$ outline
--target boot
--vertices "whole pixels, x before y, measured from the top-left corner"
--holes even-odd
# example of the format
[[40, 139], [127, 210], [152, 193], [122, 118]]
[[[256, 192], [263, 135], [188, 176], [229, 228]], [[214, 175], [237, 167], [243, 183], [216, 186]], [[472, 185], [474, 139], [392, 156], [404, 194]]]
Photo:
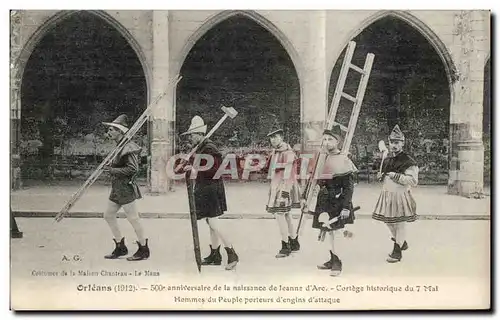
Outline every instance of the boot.
[[289, 256], [291, 253], [291, 249], [289, 243], [285, 242], [286, 241], [281, 241], [282, 245], [282, 247], [278, 253], [275, 257], [277, 258], [281, 258]]
[[[401, 250], [403, 251], [408, 249], [408, 245], [406, 239], [403, 243], [402, 247], [401, 245]], [[395, 238], [393, 237], [390, 239], [394, 242], [396, 242]]]
[[408, 245], [406, 241], [406, 239], [403, 243], [402, 247], [401, 245], [401, 250], [403, 251], [408, 249]]
[[401, 260], [402, 256], [401, 247], [395, 241], [394, 245], [392, 253], [391, 253], [387, 259], [387, 262], [392, 263], [398, 262]]
[[120, 242], [117, 242], [116, 239], [112, 239], [115, 243], [115, 247], [114, 251], [110, 254], [105, 256], [105, 259], [116, 259], [120, 257], [120, 256], [124, 256], [128, 254], [128, 250], [126, 246], [125, 245], [125, 240], [123, 237]]
[[332, 251], [328, 251], [330, 252], [330, 260], [329, 260], [322, 264], [317, 266], [318, 269], [323, 270], [331, 270], [331, 269], [333, 265], [334, 256], [335, 256]]
[[138, 261], [148, 259], [150, 255], [150, 251], [148, 245], [148, 239], [145, 240], [145, 246], [141, 245], [139, 241], [136, 242], [138, 246], [138, 250], [134, 254], [133, 256], [127, 258], [128, 261]]
[[209, 256], [205, 257], [202, 262], [202, 265], [221, 265], [222, 259], [222, 257], [219, 250], [220, 248], [220, 246], [215, 249], [213, 249], [212, 245], [210, 245], [211, 253], [210, 252]]
[[239, 257], [238, 256], [233, 248], [225, 247], [225, 249], [227, 253], [227, 257], [228, 259], [227, 264], [225, 268], [227, 270], [233, 270], [236, 266], [239, 261]]
[[340, 259], [334, 254], [333, 253], [333, 258], [332, 265], [331, 269], [330, 276], [339, 276], [342, 271], [342, 263]]
[[292, 252], [296, 252], [300, 250], [300, 244], [298, 240], [298, 234], [294, 239], [289, 236], [289, 244], [291, 251]]

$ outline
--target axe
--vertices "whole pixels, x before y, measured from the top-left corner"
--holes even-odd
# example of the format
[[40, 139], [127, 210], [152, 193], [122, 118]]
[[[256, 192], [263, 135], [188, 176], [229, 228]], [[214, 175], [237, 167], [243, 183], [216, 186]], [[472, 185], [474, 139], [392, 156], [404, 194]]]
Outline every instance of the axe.
[[380, 175], [382, 172], [383, 163], [388, 153], [388, 149], [386, 146], [384, 141], [382, 140], [380, 140], [378, 144], [379, 151], [382, 152], [382, 158], [379, 170]]
[[[334, 223], [338, 221], [340, 218], [340, 216], [335, 217], [331, 219], [329, 219], [329, 214], [326, 212], [324, 212], [319, 215], [318, 220], [321, 223], [323, 228], [333, 230], [330, 226]], [[324, 241], [325, 236], [326, 234], [326, 230], [322, 229], [319, 233], [318, 237], [318, 241]], [[354, 212], [360, 209], [360, 206], [355, 206], [352, 211]]]
[[201, 145], [214, 134], [214, 133], [222, 124], [228, 117], [232, 119], [236, 117], [238, 113], [234, 108], [222, 106], [222, 108], [221, 108], [224, 113], [224, 115], [216, 124], [203, 138], [190, 152], [191, 153], [187, 154], [181, 163], [176, 167], [174, 172], [179, 172], [182, 168], [196, 152]]
[[[201, 267], [202, 263], [200, 247], [199, 235], [197, 221], [196, 204], [194, 192], [194, 185], [189, 176], [191, 174], [187, 172], [186, 179], [186, 183], [190, 213], [190, 220], [192, 229], [192, 233], [194, 250], [195, 258], [197, 266], [198, 271], [201, 272]], [[213, 135], [213, 134], [222, 124], [228, 117], [235, 118], [238, 113], [233, 107], [228, 108], [223, 106], [222, 109], [225, 114], [211, 130], [208, 134], [204, 136], [202, 140], [198, 143], [176, 168], [176, 171], [180, 171], [181, 168], [185, 165], [198, 149], [202, 144], [205, 141]]]

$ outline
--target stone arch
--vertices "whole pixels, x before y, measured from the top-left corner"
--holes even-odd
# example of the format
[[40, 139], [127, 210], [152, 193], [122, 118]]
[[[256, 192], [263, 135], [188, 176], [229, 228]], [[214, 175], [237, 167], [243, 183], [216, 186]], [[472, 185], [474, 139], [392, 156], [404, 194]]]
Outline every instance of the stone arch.
[[[42, 38], [46, 35], [49, 30], [62, 21], [80, 10], [66, 10], [64, 11], [60, 11], [50, 17], [40, 25], [24, 44], [20, 54], [15, 63], [16, 73], [16, 78], [21, 83], [25, 68], [31, 54], [36, 46]], [[151, 69], [148, 63], [145, 55], [140, 45], [133, 35], [120, 22], [104, 11], [100, 10], [88, 10], [87, 13], [90, 13], [100, 18], [105, 21], [119, 32], [127, 41], [136, 54], [142, 66], [146, 81], [146, 98], [149, 103], [151, 96], [151, 82], [152, 76]]]
[[177, 74], [181, 71], [182, 66], [190, 51], [198, 40], [208, 31], [221, 22], [233, 16], [241, 15], [254, 21], [270, 32], [273, 36], [277, 38], [280, 43], [286, 51], [291, 59], [298, 76], [299, 82], [301, 107], [302, 105], [302, 82], [304, 71], [298, 52], [286, 35], [275, 25], [270, 21], [258, 13], [252, 10], [229, 10], [227, 11], [223, 11], [210, 17], [188, 38], [180, 52], [178, 61], [175, 67], [175, 72], [172, 74]]
[[[393, 17], [401, 20], [405, 22], [425, 37], [435, 50], [441, 59], [443, 63], [448, 80], [450, 93], [450, 109], [453, 104], [454, 96], [454, 90], [453, 85], [458, 79], [458, 72], [451, 55], [448, 49], [436, 33], [426, 24], [418, 18], [406, 11], [392, 10], [384, 10], [376, 13], [361, 22], [359, 26], [349, 34], [343, 42], [344, 44], [330, 63], [329, 72], [331, 73], [337, 61], [350, 40], [354, 38], [369, 26], [379, 20], [388, 17]], [[327, 88], [329, 88], [330, 84], [329, 82]]]
[[[369, 51], [375, 53], [375, 62], [365, 102], [366, 106], [360, 114], [356, 136], [353, 140], [352, 150], [361, 166], [369, 170], [370, 159], [377, 150], [375, 140], [386, 139], [385, 133], [397, 123], [404, 128], [409, 128], [407, 149], [417, 159], [426, 163], [422, 171], [422, 183], [446, 183], [450, 175], [451, 124], [453, 112], [453, 88], [458, 86], [451, 72], [454, 63], [442, 58], [449, 53], [446, 48], [436, 49], [436, 45], [418, 28], [390, 12], [381, 12], [363, 21], [363, 28], [351, 30], [353, 37], [345, 41], [358, 41], [358, 47], [352, 61], [362, 67]], [[329, 96], [330, 101], [345, 51], [345, 47], [339, 49], [340, 53], [330, 73]], [[348, 76], [346, 84], [347, 93], [354, 94], [358, 88], [359, 75]], [[340, 116], [347, 122], [351, 104], [346, 102]], [[440, 45], [444, 46], [440, 39], [436, 39]]]
[[[305, 72], [303, 68], [303, 64], [297, 49], [289, 39], [287, 35], [271, 21], [254, 10], [225, 10], [214, 14], [205, 19], [197, 29], [188, 37], [180, 51], [174, 58], [175, 63], [171, 66], [172, 74], [180, 74], [185, 62], [194, 46], [211, 30], [219, 24], [231, 18], [239, 17], [248, 19], [260, 26], [272, 35], [282, 47], [290, 59], [297, 76], [299, 95], [299, 111], [300, 119], [303, 119], [304, 108], [303, 81]], [[177, 114], [174, 118], [174, 128], [176, 121]], [[299, 134], [302, 135], [302, 127]], [[178, 112], [174, 109], [174, 113]]]
[[[11, 145], [13, 145], [13, 155], [16, 159], [20, 159], [19, 149], [21, 126], [21, 98], [22, 100], [21, 90], [24, 79], [27, 66], [32, 55], [36, 48], [47, 34], [51, 32], [57, 25], [72, 17], [79, 12], [94, 16], [122, 36], [125, 41], [133, 51], [139, 63], [144, 79], [145, 85], [144, 98], [147, 105], [151, 99], [151, 95], [152, 71], [142, 47], [137, 40], [122, 23], [113, 17], [107, 12], [100, 10], [66, 10], [62, 11], [55, 11], [39, 23], [37, 23], [37, 28], [31, 34], [27, 35], [27, 39], [18, 45], [18, 50], [12, 58], [11, 73], [12, 83], [16, 83], [11, 88], [11, 92], [16, 93], [11, 95], [11, 109], [15, 110], [15, 115], [10, 117], [13, 128], [11, 131]], [[18, 173], [16, 185], [21, 185], [21, 177]], [[20, 165], [21, 161], [16, 162], [16, 169], [20, 171]], [[22, 28], [21, 21], [16, 28]], [[150, 137], [149, 122], [147, 130]]]

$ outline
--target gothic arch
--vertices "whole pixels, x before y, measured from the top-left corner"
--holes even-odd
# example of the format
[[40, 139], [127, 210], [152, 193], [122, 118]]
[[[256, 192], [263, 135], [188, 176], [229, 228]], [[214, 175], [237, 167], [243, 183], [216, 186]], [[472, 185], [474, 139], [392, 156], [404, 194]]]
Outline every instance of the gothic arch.
[[[36, 31], [32, 34], [23, 46], [20, 55], [15, 62], [16, 66], [16, 79], [21, 83], [25, 68], [31, 54], [36, 46], [42, 38], [46, 35], [48, 31], [54, 27], [60, 22], [64, 20], [80, 10], [66, 10], [64, 11], [60, 11], [50, 17], [40, 25]], [[151, 71], [144, 53], [140, 45], [126, 27], [106, 12], [101, 10], [89, 10], [85, 13], [90, 13], [101, 18], [118, 31], [127, 41], [136, 54], [142, 66], [146, 81], [146, 97], [148, 102], [150, 101], [151, 89], [150, 91], [151, 77]]]
[[178, 74], [181, 70], [182, 66], [190, 51], [197, 41], [208, 31], [221, 22], [231, 17], [239, 15], [250, 19], [262, 26], [275, 37], [276, 37], [288, 54], [295, 68], [299, 80], [300, 94], [300, 100], [302, 106], [302, 87], [301, 83], [303, 78], [303, 69], [298, 52], [285, 34], [276, 26], [270, 21], [258, 13], [252, 10], [230, 10], [226, 11], [223, 11], [210, 17], [188, 38], [180, 52], [177, 61], [174, 74]]
[[[418, 18], [406, 11], [392, 10], [384, 10], [376, 13], [361, 22], [359, 26], [348, 35], [347, 39], [344, 40], [344, 44], [340, 49], [331, 63], [329, 69], [330, 75], [336, 63], [349, 41], [365, 30], [368, 26], [381, 19], [388, 17], [393, 17], [401, 20], [405, 22], [425, 37], [435, 50], [441, 59], [443, 63], [448, 80], [450, 93], [450, 108], [453, 103], [454, 92], [453, 85], [458, 79], [458, 73], [449, 50], [439, 37], [431, 28]], [[331, 85], [328, 82], [328, 87]]]

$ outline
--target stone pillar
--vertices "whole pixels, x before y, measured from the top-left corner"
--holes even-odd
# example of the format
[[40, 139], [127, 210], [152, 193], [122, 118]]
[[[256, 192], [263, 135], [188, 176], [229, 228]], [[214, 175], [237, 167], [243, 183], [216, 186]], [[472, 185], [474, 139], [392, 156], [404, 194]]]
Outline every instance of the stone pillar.
[[302, 98], [302, 118], [301, 120], [303, 140], [302, 142], [303, 150], [314, 150], [316, 146], [320, 144], [324, 124], [328, 110], [327, 77], [325, 53], [326, 53], [326, 12], [324, 11], [310, 11], [304, 13], [309, 15], [308, 34], [308, 42], [305, 51], [303, 79], [300, 78]]
[[451, 147], [450, 167], [448, 187], [448, 193], [465, 196], [483, 192], [484, 148], [482, 139], [484, 70], [484, 59], [487, 52], [484, 47], [490, 42], [482, 40], [489, 37], [489, 13], [485, 11], [463, 11], [455, 17], [453, 37], [455, 49], [455, 58], [458, 74], [458, 81], [454, 82], [450, 121]]
[[10, 11], [10, 28], [11, 33], [10, 42], [10, 104], [11, 133], [10, 135], [11, 171], [11, 189], [20, 189], [22, 185], [21, 180], [21, 167], [20, 148], [21, 106], [20, 100], [21, 80], [21, 73], [19, 70], [19, 60], [22, 49], [22, 39], [21, 35], [22, 21], [22, 11]]
[[[154, 194], [162, 194], [167, 192], [169, 188], [169, 183], [165, 169], [166, 163], [172, 153], [172, 137], [173, 137], [171, 125], [172, 121], [173, 97], [173, 92], [169, 90], [154, 109], [151, 126], [151, 151], [150, 174], [150, 192]], [[153, 10], [152, 32], [153, 38], [152, 87], [151, 99], [155, 99], [160, 94], [168, 89], [169, 76], [170, 72], [169, 37], [169, 11], [165, 10]]]

